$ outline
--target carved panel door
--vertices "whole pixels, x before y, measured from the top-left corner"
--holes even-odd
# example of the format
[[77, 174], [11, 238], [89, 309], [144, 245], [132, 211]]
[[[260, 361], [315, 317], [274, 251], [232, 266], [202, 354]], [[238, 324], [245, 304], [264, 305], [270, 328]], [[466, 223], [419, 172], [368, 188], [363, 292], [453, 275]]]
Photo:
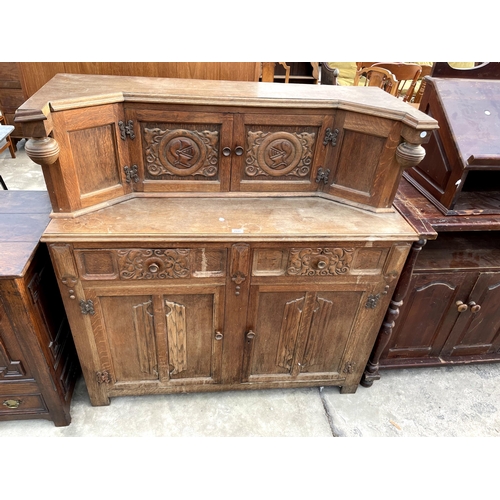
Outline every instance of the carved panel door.
[[101, 367], [102, 382], [109, 384], [111, 389], [126, 390], [126, 386], [137, 388], [134, 383], [149, 387], [153, 384], [160, 386], [216, 383], [220, 382], [221, 370], [223, 306], [223, 286], [172, 285], [156, 285], [90, 287], [85, 290], [87, 310], [90, 318]]
[[324, 167], [327, 129], [333, 121], [333, 115], [287, 115], [280, 112], [275, 114], [245, 114], [235, 116], [234, 135], [234, 153], [232, 169], [231, 191], [317, 191], [318, 187], [316, 180], [320, 167]]
[[342, 381], [355, 371], [362, 370], [369, 352], [355, 346], [363, 337], [368, 341], [376, 335], [375, 317], [381, 314], [369, 306], [369, 297], [376, 285], [326, 284], [322, 285], [287, 288], [271, 285], [252, 285], [248, 319], [249, 329], [245, 344], [243, 381], [250, 383], [287, 381], [292, 382], [319, 380]]
[[149, 192], [181, 191], [185, 192], [208, 191], [229, 191], [230, 159], [232, 135], [232, 116], [224, 113], [188, 112], [165, 108], [157, 109], [143, 109], [136, 105], [132, 107], [125, 107], [127, 122], [132, 121], [135, 133], [135, 139], [129, 141], [131, 164], [129, 168], [128, 181], [134, 185], [134, 190]]

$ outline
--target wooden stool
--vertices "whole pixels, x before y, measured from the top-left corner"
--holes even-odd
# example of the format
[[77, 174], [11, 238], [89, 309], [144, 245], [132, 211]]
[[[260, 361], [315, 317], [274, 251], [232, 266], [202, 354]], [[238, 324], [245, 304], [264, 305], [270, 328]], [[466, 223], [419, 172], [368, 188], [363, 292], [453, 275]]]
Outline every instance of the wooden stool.
[[10, 125], [0, 125], [0, 142], [5, 139], [6, 143], [0, 148], [0, 153], [4, 151], [5, 149], [9, 148], [10, 152], [12, 158], [16, 158], [15, 150], [10, 135], [14, 130], [14, 126]]

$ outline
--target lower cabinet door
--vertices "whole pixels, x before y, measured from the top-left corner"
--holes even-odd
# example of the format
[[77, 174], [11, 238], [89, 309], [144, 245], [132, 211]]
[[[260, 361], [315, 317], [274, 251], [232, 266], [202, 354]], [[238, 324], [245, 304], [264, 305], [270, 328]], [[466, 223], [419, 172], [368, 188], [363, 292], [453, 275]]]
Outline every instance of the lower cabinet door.
[[368, 355], [355, 347], [364, 335], [373, 337], [376, 333], [370, 331], [370, 315], [374, 315], [373, 311], [366, 306], [369, 294], [366, 290], [348, 287], [318, 291], [279, 291], [275, 288], [264, 286], [252, 286], [249, 316], [249, 323], [252, 327], [247, 335], [243, 366], [243, 381], [249, 383], [289, 381], [343, 381], [347, 375], [352, 373], [356, 364], [364, 364], [356, 357]]
[[140, 383], [147, 394], [149, 387], [161, 393], [161, 386], [175, 385], [219, 383], [221, 374], [221, 358], [223, 342], [222, 325], [223, 286], [181, 286], [157, 287], [140, 287], [140, 293], [135, 287], [93, 288], [86, 290], [86, 299], [92, 301], [94, 311], [91, 317], [92, 326], [102, 370], [106, 375], [110, 389], [128, 386], [134, 393], [134, 383]]

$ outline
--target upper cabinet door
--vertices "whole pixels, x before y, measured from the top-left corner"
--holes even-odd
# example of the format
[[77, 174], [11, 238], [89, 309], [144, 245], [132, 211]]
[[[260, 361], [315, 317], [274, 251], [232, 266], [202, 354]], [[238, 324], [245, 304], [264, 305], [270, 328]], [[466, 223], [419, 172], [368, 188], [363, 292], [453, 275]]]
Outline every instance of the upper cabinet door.
[[112, 104], [53, 113], [54, 129], [53, 134], [60, 147], [60, 153], [56, 168], [51, 166], [45, 169], [50, 171], [47, 184], [48, 190], [56, 192], [57, 201], [53, 211], [74, 211], [95, 205], [129, 193], [131, 189], [127, 182], [123, 168], [128, 162], [128, 151], [125, 142], [120, 139], [119, 123], [121, 119], [121, 104]]
[[229, 190], [230, 162], [230, 151], [232, 136], [232, 117], [225, 114], [195, 111], [187, 112], [164, 107], [155, 109], [149, 107], [145, 109], [136, 106], [126, 108], [126, 120], [134, 129], [134, 139], [129, 141], [134, 190], [148, 192], [216, 192]]
[[333, 115], [319, 114], [286, 114], [281, 110], [276, 113], [250, 113], [236, 116], [235, 120], [232, 156], [232, 168], [231, 191], [273, 192], [288, 192], [315, 191], [319, 188], [316, 180], [318, 169], [324, 165], [325, 149], [324, 141], [327, 129], [333, 122]]
[[401, 123], [384, 118], [345, 111], [337, 113], [334, 125], [329, 136], [327, 151], [326, 166], [327, 176], [324, 177], [323, 191], [344, 202], [372, 210], [385, 211], [390, 210], [402, 172], [401, 168], [396, 160], [395, 151], [400, 141]]

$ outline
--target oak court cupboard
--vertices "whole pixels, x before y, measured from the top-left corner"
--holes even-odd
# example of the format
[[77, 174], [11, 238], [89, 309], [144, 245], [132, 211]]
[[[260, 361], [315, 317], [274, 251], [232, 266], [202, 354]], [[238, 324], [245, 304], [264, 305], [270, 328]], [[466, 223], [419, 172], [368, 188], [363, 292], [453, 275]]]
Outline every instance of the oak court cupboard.
[[92, 404], [109, 405], [109, 398], [122, 395], [333, 385], [345, 393], [355, 392], [409, 250], [420, 235], [391, 207], [403, 169], [418, 164], [424, 153], [421, 145], [438, 125], [433, 119], [379, 89], [244, 82], [206, 81], [58, 74], [19, 109], [15, 118], [30, 138], [25, 148], [32, 159], [41, 164], [53, 207], [52, 219], [41, 239], [48, 245]]

